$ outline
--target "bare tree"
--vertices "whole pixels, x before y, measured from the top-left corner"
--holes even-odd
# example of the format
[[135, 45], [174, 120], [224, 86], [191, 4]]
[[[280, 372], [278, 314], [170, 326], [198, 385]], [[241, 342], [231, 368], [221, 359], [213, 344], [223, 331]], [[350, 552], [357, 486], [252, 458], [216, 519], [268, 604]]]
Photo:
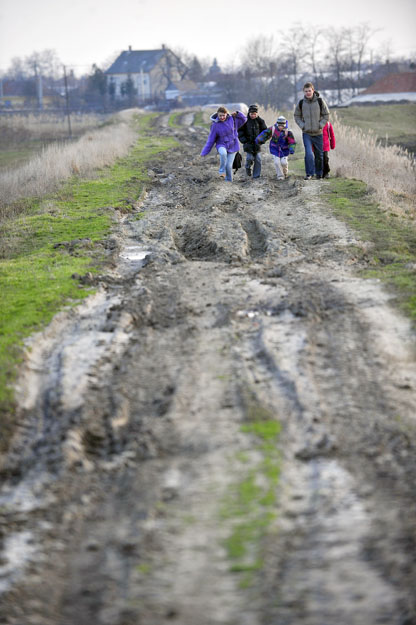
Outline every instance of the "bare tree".
[[35, 73], [37, 72], [45, 77], [56, 78], [61, 75], [62, 68], [62, 64], [59, 59], [55, 50], [47, 49], [40, 52], [33, 52], [32, 54], [25, 58], [25, 64], [27, 68]]
[[309, 64], [312, 72], [314, 85], [317, 89], [319, 86], [318, 69], [318, 65], [320, 65], [322, 57], [322, 46], [319, 45], [322, 39], [323, 30], [319, 28], [309, 27], [307, 29], [307, 35], [306, 37], [308, 45], [309, 51]]
[[304, 28], [300, 23], [297, 23], [285, 33], [281, 41], [281, 52], [288, 68], [288, 70], [292, 78], [293, 98], [295, 105], [298, 98], [298, 82], [304, 66], [306, 57], [309, 50], [308, 44], [307, 33]]
[[166, 52], [161, 65], [161, 72], [168, 82], [175, 80], [182, 80], [187, 77], [189, 71], [189, 67], [179, 55], [184, 54], [186, 59], [188, 54], [178, 49], [178, 54], [163, 44], [162, 47]]
[[329, 46], [329, 66], [334, 71], [337, 91], [338, 93], [338, 102], [341, 103], [342, 72], [346, 64], [346, 56], [348, 31], [345, 27], [337, 28], [332, 27], [325, 31], [326, 38]]
[[261, 36], [249, 40], [242, 50], [240, 57], [241, 67], [243, 71], [248, 72], [253, 75], [261, 76], [266, 74], [270, 75], [271, 67], [273, 69], [277, 54], [275, 41], [273, 36], [265, 37]]
[[380, 29], [375, 29], [370, 26], [368, 22], [365, 22], [358, 25], [355, 32], [355, 48], [356, 52], [357, 72], [357, 80], [359, 85], [361, 81], [362, 68], [365, 56], [369, 51], [369, 43], [371, 39]]

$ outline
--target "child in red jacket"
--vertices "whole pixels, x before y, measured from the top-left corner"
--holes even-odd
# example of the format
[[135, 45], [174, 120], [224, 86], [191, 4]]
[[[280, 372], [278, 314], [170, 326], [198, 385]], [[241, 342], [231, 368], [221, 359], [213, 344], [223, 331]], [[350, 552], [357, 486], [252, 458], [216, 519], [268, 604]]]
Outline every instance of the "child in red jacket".
[[332, 124], [328, 121], [323, 128], [323, 178], [328, 178], [330, 170], [329, 163], [329, 153], [330, 149], [335, 149], [336, 145], [335, 136]]

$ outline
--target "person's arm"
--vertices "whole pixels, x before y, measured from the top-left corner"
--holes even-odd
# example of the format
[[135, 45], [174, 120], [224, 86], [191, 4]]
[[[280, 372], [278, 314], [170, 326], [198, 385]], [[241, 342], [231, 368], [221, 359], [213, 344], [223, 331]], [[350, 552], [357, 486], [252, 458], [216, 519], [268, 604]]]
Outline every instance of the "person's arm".
[[247, 141], [248, 139], [246, 129], [247, 131], [247, 127], [246, 124], [243, 124], [238, 130], [238, 138], [239, 140], [242, 144], [243, 146]]
[[204, 146], [202, 150], [200, 155], [203, 156], [208, 155], [211, 150], [215, 142], [217, 133], [216, 124], [213, 123], [211, 127], [209, 135], [205, 145]]
[[296, 143], [296, 141], [292, 132], [293, 131], [288, 131], [287, 136], [287, 141], [289, 145], [295, 145]]
[[322, 104], [320, 122], [320, 128], [323, 129], [326, 124], [329, 120], [329, 115], [330, 115], [328, 106], [324, 99], [322, 99]]
[[239, 129], [242, 125], [246, 123], [247, 119], [247, 118], [242, 112], [238, 111], [234, 112], [236, 113], [232, 113], [236, 126], [237, 129]]
[[298, 126], [303, 130], [305, 126], [305, 121], [304, 123], [303, 115], [300, 108], [299, 103], [298, 103], [295, 109], [294, 116], [295, 121]]
[[267, 128], [264, 130], [256, 137], [255, 142], [259, 145], [261, 145], [271, 138], [273, 129], [273, 127]]
[[336, 145], [335, 135], [334, 132], [333, 127], [331, 123], [329, 123], [329, 131], [330, 147], [331, 149], [335, 149]]

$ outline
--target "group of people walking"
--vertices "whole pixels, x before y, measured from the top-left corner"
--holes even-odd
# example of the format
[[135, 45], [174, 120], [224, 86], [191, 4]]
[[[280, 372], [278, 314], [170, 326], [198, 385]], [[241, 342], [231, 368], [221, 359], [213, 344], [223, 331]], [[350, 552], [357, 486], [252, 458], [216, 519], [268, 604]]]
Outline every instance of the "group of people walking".
[[[261, 173], [261, 147], [266, 141], [270, 141], [269, 147], [273, 158], [278, 180], [283, 180], [289, 176], [288, 163], [288, 156], [294, 153], [296, 142], [287, 120], [284, 116], [279, 116], [275, 124], [269, 127], [259, 115], [257, 105], [253, 104], [249, 106], [247, 118], [241, 111], [231, 113], [222, 105], [210, 118], [212, 122], [208, 138], [201, 152], [201, 157], [209, 154], [214, 144], [220, 157], [219, 175], [227, 181], [231, 182], [233, 177], [233, 167], [235, 156], [239, 149], [239, 140], [246, 155], [245, 168], [247, 177], [259, 178]], [[311, 83], [307, 82], [303, 88], [304, 97], [297, 104], [294, 115], [296, 124], [301, 128], [305, 153], [305, 180], [328, 177], [329, 173], [329, 150], [335, 148], [335, 137], [332, 125], [329, 121], [329, 110], [328, 105]]]

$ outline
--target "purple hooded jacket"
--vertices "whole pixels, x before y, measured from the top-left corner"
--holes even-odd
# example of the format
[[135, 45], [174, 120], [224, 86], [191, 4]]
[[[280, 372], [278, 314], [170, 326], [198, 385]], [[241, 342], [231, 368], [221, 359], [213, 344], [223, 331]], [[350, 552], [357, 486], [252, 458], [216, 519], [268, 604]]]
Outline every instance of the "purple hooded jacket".
[[234, 119], [231, 115], [227, 115], [226, 119], [222, 122], [219, 121], [215, 112], [210, 118], [212, 122], [210, 132], [206, 143], [201, 152], [201, 157], [209, 154], [215, 142], [217, 150], [222, 146], [226, 148], [227, 152], [237, 152], [239, 149], [239, 144], [237, 130], [247, 121], [247, 117], [238, 110]]

